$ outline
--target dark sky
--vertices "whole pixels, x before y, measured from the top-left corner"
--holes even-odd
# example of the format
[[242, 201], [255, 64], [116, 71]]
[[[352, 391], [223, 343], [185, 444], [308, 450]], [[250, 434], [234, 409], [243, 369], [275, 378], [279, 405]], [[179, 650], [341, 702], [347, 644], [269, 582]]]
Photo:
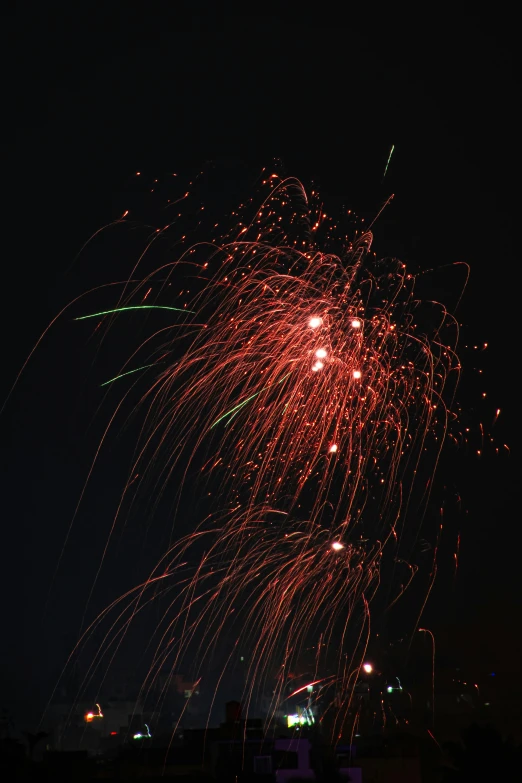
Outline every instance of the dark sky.
[[[136, 169], [152, 179], [172, 170], [187, 176], [214, 161], [232, 171], [257, 172], [277, 155], [287, 170], [307, 183], [313, 178], [325, 195], [372, 215], [392, 191], [397, 195], [376, 229], [376, 250], [399, 255], [419, 269], [463, 260], [471, 266], [471, 278], [459, 316], [464, 326], [463, 345], [489, 343], [481, 357], [463, 349], [464, 374], [461, 401], [469, 421], [491, 423], [496, 408], [502, 408], [495, 437], [512, 448], [496, 459], [493, 450], [478, 461], [467, 451], [455, 459], [456, 475], [448, 476], [462, 496], [462, 514], [450, 516], [451, 535], [462, 534], [458, 585], [441, 564], [441, 582], [428, 615], [450, 653], [460, 659], [482, 650], [482, 666], [513, 666], [520, 657], [520, 544], [515, 469], [519, 459], [514, 433], [518, 358], [514, 342], [518, 309], [514, 227], [520, 128], [517, 118], [520, 88], [514, 73], [513, 20], [494, 21], [485, 17], [351, 19], [319, 11], [317, 15], [208, 15], [205, 6], [185, 15], [177, 4], [148, 4], [146, 9], [119, 3], [17, 4], [4, 13], [3, 142], [3, 331], [2, 392], [6, 393], [34, 343], [57, 311], [88, 285], [104, 280], [125, 272], [125, 260], [105, 257], [87, 269], [69, 266], [91, 232], [120, 215], [123, 198]], [[125, 467], [112, 469], [83, 508], [66, 553], [43, 625], [43, 607], [98, 433], [90, 424], [98, 400], [83, 386], [92, 356], [68, 325], [45, 339], [1, 418], [3, 595], [2, 702], [40, 707], [78, 629], [93, 563], [97, 563]], [[381, 178], [391, 144], [396, 148], [384, 185]]]

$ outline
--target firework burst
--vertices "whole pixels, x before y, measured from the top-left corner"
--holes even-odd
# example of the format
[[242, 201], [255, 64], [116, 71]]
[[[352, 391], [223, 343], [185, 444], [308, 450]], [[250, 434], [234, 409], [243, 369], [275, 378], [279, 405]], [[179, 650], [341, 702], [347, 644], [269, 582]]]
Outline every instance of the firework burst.
[[[176, 332], [161, 330], [141, 346], [149, 355], [136, 371], [128, 363], [111, 382], [144, 368], [157, 374], [139, 402], [146, 417], [126, 494], [152, 485], [157, 491], [182, 470], [182, 486], [194, 494], [212, 482], [219, 486], [212, 515], [171, 547], [146, 582], [115, 605], [121, 610], [88, 674], [90, 678], [106, 655], [115, 655], [134, 617], [159, 592], [170, 597], [152, 644], [152, 663], [142, 691], [149, 694], [163, 667], [179, 668], [191, 654], [196, 678], [204, 678], [206, 661], [225, 636], [249, 645], [250, 659], [245, 698], [250, 701], [265, 680], [272, 677], [273, 715], [285, 694], [285, 672], [297, 667], [305, 649], [314, 648], [313, 679], [335, 694], [329, 699], [342, 723], [370, 634], [370, 603], [379, 586], [382, 556], [396, 557], [397, 544], [409, 523], [418, 529], [429, 495], [411, 501], [419, 466], [431, 477], [446, 434], [448, 411], [445, 401], [453, 394], [460, 366], [455, 352], [458, 326], [442, 305], [418, 300], [415, 278], [399, 260], [374, 258], [371, 232], [359, 228], [346, 235], [323, 211], [315, 193], [311, 207], [300, 182], [271, 177], [264, 184], [270, 192], [246, 220], [244, 211], [237, 215], [234, 230], [220, 240], [190, 246], [162, 271], [163, 281], [156, 284], [157, 272], [126, 286], [117, 306], [94, 315], [105, 324], [141, 307], [176, 311]], [[161, 305], [172, 280], [193, 279], [193, 294], [184, 289], [167, 305]], [[171, 225], [153, 237], [147, 253], [161, 235], [172, 231]], [[192, 557], [205, 540], [205, 554]]]

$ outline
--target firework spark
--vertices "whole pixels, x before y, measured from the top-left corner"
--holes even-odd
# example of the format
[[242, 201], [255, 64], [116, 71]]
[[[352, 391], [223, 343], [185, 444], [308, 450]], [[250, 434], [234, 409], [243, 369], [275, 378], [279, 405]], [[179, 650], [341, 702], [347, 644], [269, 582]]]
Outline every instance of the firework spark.
[[394, 151], [394, 145], [392, 145], [387, 161], [384, 172], [383, 177], [383, 181], [385, 177]]
[[180, 308], [156, 305], [139, 305], [137, 306], [126, 306], [93, 313], [78, 317], [74, 320], [86, 320], [86, 319], [102, 317], [106, 315], [119, 313], [128, 311], [143, 310], [163, 310], [179, 312], [187, 312], [193, 315], [193, 312]]
[[122, 378], [148, 368], [154, 366], [153, 364], [148, 364], [140, 367], [129, 370], [118, 375], [100, 384], [102, 387], [110, 384], [121, 378]]

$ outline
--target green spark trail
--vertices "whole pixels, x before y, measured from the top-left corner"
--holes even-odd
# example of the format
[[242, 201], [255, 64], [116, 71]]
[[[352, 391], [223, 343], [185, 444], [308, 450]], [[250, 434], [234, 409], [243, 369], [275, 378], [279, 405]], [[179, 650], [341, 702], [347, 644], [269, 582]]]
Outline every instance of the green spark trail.
[[218, 424], [226, 418], [230, 416], [233, 418], [245, 405], [264, 391], [268, 389], [278, 385], [282, 383], [291, 373], [289, 372], [284, 376], [276, 383], [272, 385], [267, 386], [263, 388], [251, 395], [228, 411], [220, 416], [211, 426], [210, 429], [212, 429]]
[[394, 151], [394, 145], [392, 145], [388, 158], [385, 168], [383, 176], [383, 181], [385, 177], [388, 169], [391, 158]]
[[124, 372], [100, 384], [100, 387], [102, 387], [112, 383], [117, 380], [121, 378], [140, 371], [153, 366], [153, 364], [148, 364], [143, 366]]
[[195, 311], [191, 311], [186, 309], [167, 306], [151, 305], [142, 305], [138, 306], [129, 306], [107, 310], [86, 315], [75, 318], [74, 320], [83, 320], [126, 311], [139, 310], [149, 310], [153, 309], [160, 310], [164, 310], [187, 313], [194, 314]]

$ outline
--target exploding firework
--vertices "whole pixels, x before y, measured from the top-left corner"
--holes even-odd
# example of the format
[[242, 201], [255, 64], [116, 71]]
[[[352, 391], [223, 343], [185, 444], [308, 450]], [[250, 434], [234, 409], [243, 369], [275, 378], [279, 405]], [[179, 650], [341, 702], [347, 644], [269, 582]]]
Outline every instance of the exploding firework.
[[[313, 650], [310, 677], [324, 695], [323, 712], [334, 711], [336, 728], [344, 721], [370, 635], [370, 604], [379, 588], [383, 557], [396, 558], [398, 544], [410, 524], [417, 531], [428, 500], [428, 491], [414, 496], [416, 474], [433, 475], [447, 429], [448, 407], [458, 377], [457, 324], [443, 306], [418, 299], [415, 277], [400, 260], [375, 258], [370, 230], [354, 229], [347, 234], [311, 201], [298, 181], [271, 177], [264, 184], [270, 192], [246, 219], [246, 209], [238, 216], [232, 234], [184, 248], [173, 262], [136, 283], [138, 264], [118, 303], [91, 316], [107, 326], [141, 309], [171, 311], [176, 326], [156, 333], [139, 347], [139, 367], [127, 363], [108, 385], [127, 377], [153, 379], [142, 392], [143, 427], [124, 498], [152, 485], [158, 492], [176, 475], [181, 494], [218, 486], [210, 513], [170, 547], [147, 580], [110, 607], [94, 624], [116, 615], [87, 673], [86, 682], [109, 656], [114, 657], [137, 614], [161, 594], [168, 603], [149, 644], [152, 661], [141, 691], [144, 698], [153, 691], [159, 674], [167, 665], [173, 672], [191, 660], [195, 682], [204, 681], [207, 664], [219, 645], [229, 643], [230, 653], [222, 669], [234, 664], [239, 642], [250, 649], [244, 701], [254, 703], [258, 691], [270, 680], [272, 716], [285, 696], [288, 672], [298, 668], [306, 650]], [[191, 280], [172, 298], [170, 283]], [[170, 225], [152, 239], [148, 252], [160, 236], [174, 230]]]

